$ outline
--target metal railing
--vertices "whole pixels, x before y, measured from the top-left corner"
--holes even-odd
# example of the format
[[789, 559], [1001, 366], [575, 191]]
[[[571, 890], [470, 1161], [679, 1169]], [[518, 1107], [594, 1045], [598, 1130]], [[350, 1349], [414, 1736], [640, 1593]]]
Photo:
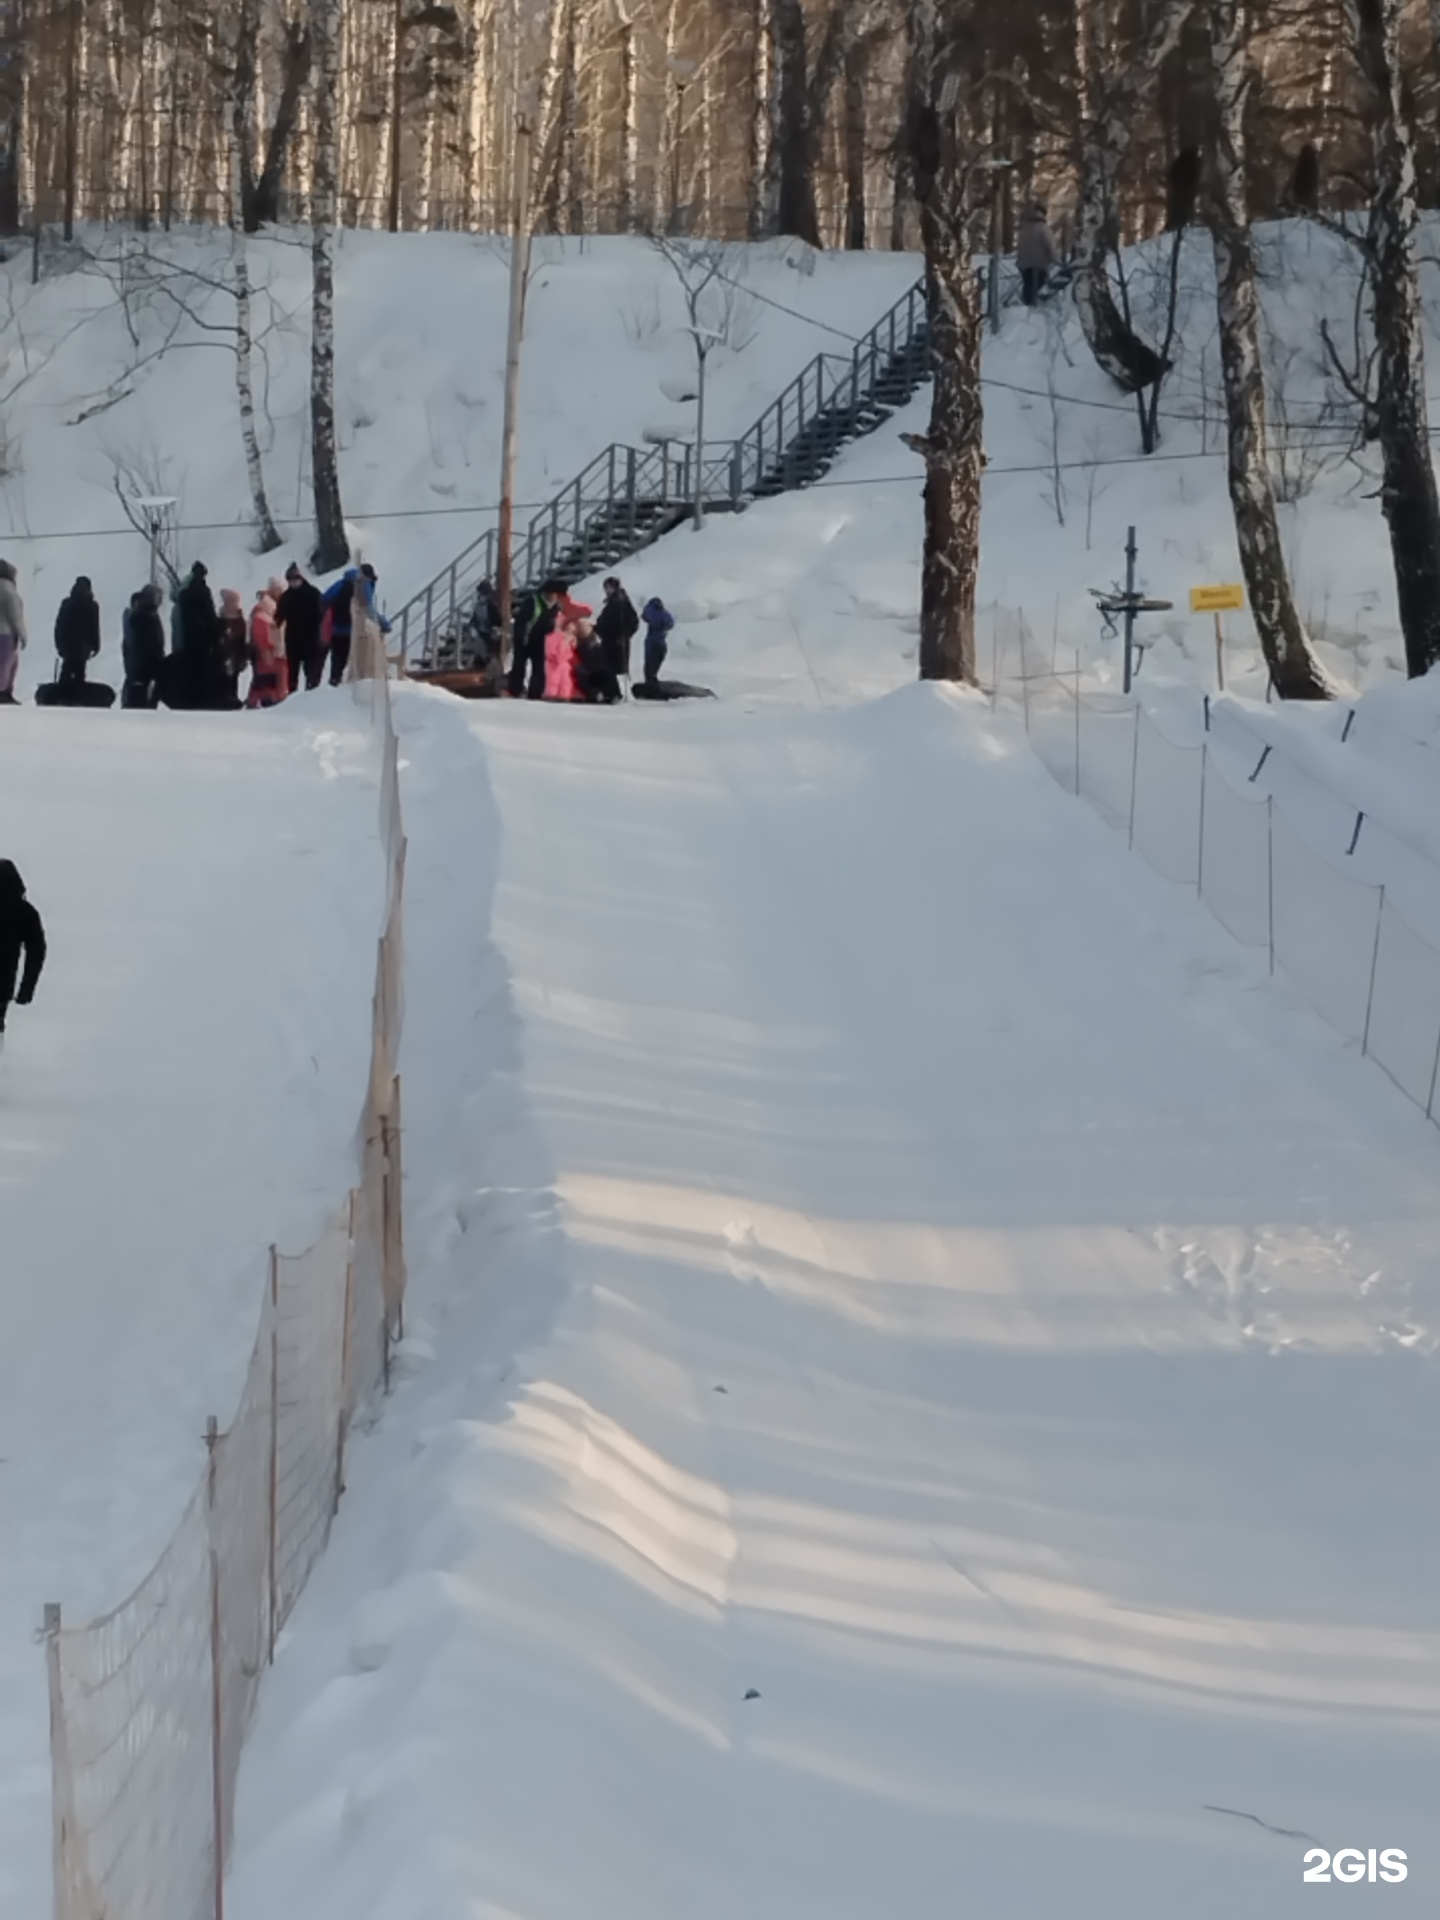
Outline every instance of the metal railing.
[[[755, 498], [804, 486], [819, 478], [842, 445], [871, 430], [928, 378], [925, 286], [922, 281], [903, 294], [847, 355], [818, 354], [743, 433], [734, 440], [695, 442], [674, 440], [640, 448], [613, 442], [536, 513], [516, 542], [511, 564], [518, 592], [531, 590], [550, 574], [577, 580], [632, 555], [691, 516], [698, 486], [707, 512], [740, 511]], [[463, 665], [465, 623], [478, 586], [498, 571], [498, 527], [480, 534], [393, 616], [398, 649], [405, 662]]]

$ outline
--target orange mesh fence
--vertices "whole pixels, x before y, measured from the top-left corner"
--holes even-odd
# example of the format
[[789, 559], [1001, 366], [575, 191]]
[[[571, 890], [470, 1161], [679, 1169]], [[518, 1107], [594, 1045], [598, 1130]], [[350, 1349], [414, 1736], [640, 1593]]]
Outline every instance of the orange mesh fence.
[[220, 1920], [241, 1748], [278, 1635], [325, 1544], [343, 1486], [347, 1432], [356, 1412], [384, 1388], [391, 1345], [402, 1333], [404, 1285], [398, 1055], [402, 1017], [404, 847], [396, 741], [381, 634], [368, 610], [357, 607], [352, 671], [358, 700], [371, 711], [380, 748], [380, 837], [387, 873], [384, 923], [377, 949], [370, 1074], [357, 1136], [357, 1184], [314, 1245], [298, 1256], [271, 1255], [262, 1296], [259, 1327], [239, 1407], [223, 1433], [211, 1422], [205, 1472], [168, 1547], [130, 1598], [103, 1619], [69, 1627], [55, 1604], [46, 1608], [45, 1639], [50, 1682], [56, 1920]]

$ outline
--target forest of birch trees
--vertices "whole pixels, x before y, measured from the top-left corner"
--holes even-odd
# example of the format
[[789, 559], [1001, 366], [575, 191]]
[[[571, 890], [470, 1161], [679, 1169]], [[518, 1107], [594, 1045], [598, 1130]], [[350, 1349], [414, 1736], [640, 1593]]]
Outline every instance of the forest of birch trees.
[[[337, 37], [338, 224], [489, 231], [509, 224], [517, 114], [528, 113], [538, 129], [537, 212], [541, 227], [563, 232], [666, 230], [738, 238], [784, 233], [832, 247], [916, 245], [921, 221], [905, 127], [914, 81], [904, 0], [0, 0], [0, 229], [80, 221], [158, 225], [309, 220], [317, 181], [317, 30]], [[1175, 24], [1156, 39], [1151, 0], [939, 0], [940, 32], [963, 31], [973, 112], [990, 151], [1009, 159], [1004, 220], [1037, 192], [1078, 241], [1080, 162], [1088, 133], [1108, 119], [1113, 135], [1102, 218], [1120, 239], [1160, 229], [1174, 212], [1176, 162], [1214, 141], [1204, 6], [1170, 10]], [[1307, 148], [1319, 160], [1318, 190], [1328, 205], [1358, 204], [1369, 176], [1364, 76], [1356, 70], [1346, 0], [1254, 0], [1242, 23], [1258, 81], [1248, 106], [1249, 206], [1260, 216], [1286, 204]], [[1423, 200], [1440, 186], [1440, 8], [1423, 0], [1382, 0], [1398, 16]]]

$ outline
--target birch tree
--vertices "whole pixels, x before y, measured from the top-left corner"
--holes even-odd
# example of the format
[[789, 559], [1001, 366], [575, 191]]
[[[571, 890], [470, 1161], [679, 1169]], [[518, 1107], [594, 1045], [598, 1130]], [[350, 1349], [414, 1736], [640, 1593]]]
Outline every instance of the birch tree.
[[980, 362], [983, 319], [980, 287], [973, 263], [967, 217], [970, 180], [976, 155], [968, 135], [968, 114], [959, 76], [961, 55], [953, 9], [943, 38], [939, 30], [936, 0], [909, 0], [908, 21], [918, 91], [910, 103], [906, 136], [922, 227], [934, 386], [929, 432], [909, 442], [926, 461], [925, 516], [919, 667], [920, 678], [976, 682], [975, 608], [980, 546], [981, 483], [984, 464]]
[[1134, 332], [1119, 311], [1110, 282], [1109, 258], [1118, 242], [1121, 173], [1141, 112], [1158, 87], [1161, 65], [1179, 41], [1195, 0], [1144, 0], [1145, 30], [1138, 47], [1122, 46], [1114, 29], [1113, 0], [1075, 0], [1076, 65], [1080, 168], [1076, 231], [1075, 304], [1087, 342], [1099, 366], [1127, 392], [1139, 392], [1164, 376], [1163, 358]]
[[1422, 312], [1416, 250], [1418, 211], [1413, 128], [1403, 86], [1400, 52], [1401, 0], [1343, 0], [1356, 60], [1367, 85], [1367, 110], [1374, 160], [1374, 186], [1368, 244], [1377, 370], [1375, 408], [1383, 465], [1381, 500], [1389, 531], [1408, 675], [1422, 677], [1440, 656], [1440, 509], [1429, 436]]
[[317, 539], [313, 563], [322, 573], [346, 565], [350, 555], [340, 492], [334, 398], [334, 301], [333, 248], [337, 206], [339, 147], [338, 109], [343, 0], [313, 0], [311, 20], [315, 59], [312, 216], [311, 398], [312, 481]]
[[1240, 555], [1252, 614], [1274, 688], [1282, 699], [1328, 698], [1332, 690], [1313, 654], [1295, 603], [1281, 542], [1267, 444], [1267, 420], [1253, 241], [1250, 229], [1246, 175], [1246, 105], [1255, 77], [1248, 46], [1246, 0], [1207, 0], [1217, 125], [1210, 219], [1217, 285], [1217, 310], [1228, 433], [1228, 481]]

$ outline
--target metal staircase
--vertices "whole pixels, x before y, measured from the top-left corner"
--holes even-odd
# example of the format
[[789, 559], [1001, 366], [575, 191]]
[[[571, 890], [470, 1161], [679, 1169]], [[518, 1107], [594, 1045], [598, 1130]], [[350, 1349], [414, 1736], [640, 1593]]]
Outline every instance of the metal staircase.
[[[898, 301], [847, 355], [820, 354], [742, 436], [730, 442], [673, 442], [642, 448], [615, 443], [608, 447], [542, 509], [515, 542], [512, 567], [517, 592], [532, 590], [548, 577], [571, 583], [615, 566], [691, 518], [698, 479], [707, 513], [741, 511], [753, 501], [807, 486], [825, 475], [841, 447], [877, 429], [931, 377], [924, 282], [920, 282]], [[491, 527], [393, 616], [393, 635], [407, 666], [464, 667], [464, 626], [477, 586], [497, 573], [498, 529]]]

